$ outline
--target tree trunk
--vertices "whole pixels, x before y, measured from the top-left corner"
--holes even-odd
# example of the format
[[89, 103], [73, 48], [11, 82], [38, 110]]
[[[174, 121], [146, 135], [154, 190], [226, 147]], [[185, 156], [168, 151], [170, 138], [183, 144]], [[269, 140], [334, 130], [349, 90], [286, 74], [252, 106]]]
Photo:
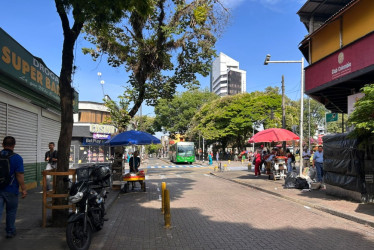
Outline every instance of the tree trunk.
[[[73, 108], [74, 90], [71, 86], [73, 69], [74, 49], [75, 42], [83, 26], [83, 22], [75, 22], [71, 30], [67, 16], [61, 2], [56, 0], [56, 7], [57, 11], [60, 16], [64, 33], [64, 38], [62, 56], [62, 66], [60, 74], [60, 80], [59, 84], [60, 88], [61, 125], [60, 135], [58, 143], [58, 151], [57, 172], [64, 172], [68, 171], [69, 167], [70, 146], [71, 144], [73, 124]], [[52, 222], [53, 226], [65, 226], [68, 215], [68, 209], [54, 209], [52, 212]], [[63, 181], [64, 176], [57, 176], [56, 181], [56, 194], [68, 194], [68, 184]], [[64, 198], [53, 198], [53, 205], [65, 205], [69, 202]]]

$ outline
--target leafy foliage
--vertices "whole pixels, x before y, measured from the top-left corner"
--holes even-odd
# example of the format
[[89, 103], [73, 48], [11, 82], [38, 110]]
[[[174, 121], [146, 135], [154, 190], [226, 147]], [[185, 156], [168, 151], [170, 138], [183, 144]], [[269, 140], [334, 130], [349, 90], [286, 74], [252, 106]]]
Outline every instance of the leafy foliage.
[[154, 123], [156, 118], [148, 116], [144, 115], [145, 116], [135, 116], [130, 122], [130, 123], [133, 127], [136, 130], [143, 131], [151, 134], [155, 134]]
[[349, 118], [349, 123], [355, 126], [354, 133], [355, 135], [360, 136], [370, 135], [370, 134], [374, 133], [374, 84], [369, 84], [363, 87], [361, 91], [366, 95], [358, 100], [355, 105], [355, 109], [352, 113]]
[[[175, 0], [154, 0], [153, 12], [145, 17], [140, 15], [137, 9], [124, 13], [120, 23], [113, 23], [104, 28], [97, 28], [95, 24], [85, 25], [86, 39], [94, 44], [96, 48], [87, 48], [82, 51], [92, 56], [94, 61], [103, 55], [107, 56], [108, 63], [114, 67], [122, 66], [131, 74], [123, 96], [133, 105], [128, 110], [128, 116], [134, 117], [143, 101], [150, 105], [156, 105], [159, 98], [169, 99], [173, 97], [177, 86], [181, 85], [186, 88], [191, 88], [198, 85], [196, 74], [207, 76], [210, 70], [210, 66], [215, 53], [214, 47], [216, 38], [223, 26], [217, 16], [222, 17], [226, 13], [218, 13], [220, 5], [215, 0], [197, 0], [193, 1]], [[122, 123], [126, 123], [126, 116]]]
[[206, 104], [195, 115], [192, 122], [193, 125], [189, 131], [189, 135], [194, 135], [201, 134], [205, 139], [213, 141], [220, 141], [223, 148], [230, 144], [243, 148], [245, 142], [253, 133], [254, 124], [263, 124], [265, 128], [276, 126], [281, 127], [281, 96], [276, 89], [270, 89], [271, 91], [247, 93], [223, 97]]
[[155, 115], [156, 113], [155, 126], [158, 131], [170, 132], [172, 139], [176, 133], [185, 134], [190, 126], [190, 122], [193, 117], [203, 104], [204, 104], [218, 98], [218, 96], [212, 93], [207, 90], [202, 91], [198, 90], [192, 90], [177, 94], [171, 100], [165, 99], [161, 99], [155, 107]]

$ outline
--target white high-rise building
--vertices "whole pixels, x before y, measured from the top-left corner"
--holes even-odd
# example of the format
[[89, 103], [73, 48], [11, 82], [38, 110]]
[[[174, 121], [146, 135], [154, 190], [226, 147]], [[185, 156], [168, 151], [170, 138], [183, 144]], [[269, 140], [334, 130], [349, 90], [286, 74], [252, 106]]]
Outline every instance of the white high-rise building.
[[239, 69], [239, 62], [233, 59], [221, 52], [219, 55], [213, 62], [210, 77], [210, 91], [220, 96], [233, 95], [246, 92], [246, 71]]

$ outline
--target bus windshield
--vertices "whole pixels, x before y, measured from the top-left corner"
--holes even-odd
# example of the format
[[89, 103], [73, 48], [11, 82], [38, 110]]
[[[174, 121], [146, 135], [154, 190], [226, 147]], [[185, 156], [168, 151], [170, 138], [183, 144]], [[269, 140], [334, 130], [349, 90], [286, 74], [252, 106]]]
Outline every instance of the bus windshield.
[[194, 154], [194, 146], [192, 145], [182, 145], [178, 146], [178, 155], [181, 156], [193, 156]]

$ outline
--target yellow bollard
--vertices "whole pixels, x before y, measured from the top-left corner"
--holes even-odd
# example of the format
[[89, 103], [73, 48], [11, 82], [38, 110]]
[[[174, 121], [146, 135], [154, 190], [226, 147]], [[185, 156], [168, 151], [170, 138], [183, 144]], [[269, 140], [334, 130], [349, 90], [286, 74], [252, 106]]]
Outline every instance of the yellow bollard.
[[161, 192], [162, 199], [161, 203], [162, 203], [161, 211], [164, 215], [165, 208], [164, 207], [164, 197], [165, 199], [164, 194], [164, 192], [166, 188], [166, 182], [162, 182], [161, 189], [162, 189]]
[[170, 205], [170, 199], [169, 190], [165, 189], [165, 195], [164, 193], [165, 199], [165, 203], [164, 207], [165, 207], [164, 219], [165, 223], [165, 227], [168, 228], [171, 226], [171, 222]]
[[228, 160], [228, 164], [230, 165], [231, 160]]

